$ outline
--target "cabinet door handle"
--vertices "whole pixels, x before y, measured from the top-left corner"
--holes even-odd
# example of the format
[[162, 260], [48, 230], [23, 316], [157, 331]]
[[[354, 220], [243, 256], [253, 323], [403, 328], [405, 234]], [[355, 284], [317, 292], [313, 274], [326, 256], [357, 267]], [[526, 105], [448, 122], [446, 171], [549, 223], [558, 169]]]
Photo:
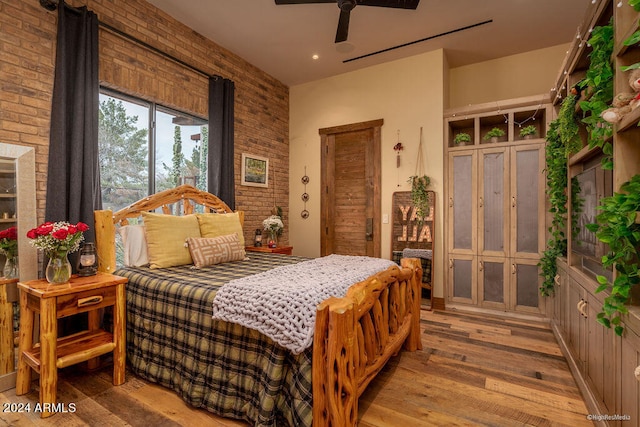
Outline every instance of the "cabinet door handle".
[[587, 314], [584, 309], [586, 307], [587, 303], [584, 299], [582, 299], [578, 302], [577, 306], [578, 312], [579, 310], [580, 315], [586, 318], [588, 317]]
[[449, 199], [449, 207], [453, 207], [453, 199], [451, 196]]
[[516, 274], [517, 272], [517, 268], [515, 263], [511, 265], [512, 269], [512, 274]]
[[640, 382], [640, 366], [636, 367], [634, 374], [637, 380]]
[[586, 313], [585, 309], [588, 304], [588, 302], [584, 300], [580, 308], [580, 313], [586, 318], [588, 317], [587, 312]]
[[554, 283], [559, 286], [560, 286], [560, 275], [558, 274], [556, 274], [554, 278]]
[[452, 269], [454, 265], [453, 259], [449, 259], [449, 268]]
[[512, 198], [512, 207], [516, 207], [516, 198], [514, 195]]
[[483, 271], [484, 269], [484, 263], [485, 262], [481, 261], [479, 263], [479, 271]]
[[77, 306], [78, 308], [98, 304], [102, 302], [103, 300], [103, 296], [93, 296], [89, 297], [80, 299], [77, 300]]
[[482, 208], [483, 206], [483, 197], [479, 197], [479, 207]]

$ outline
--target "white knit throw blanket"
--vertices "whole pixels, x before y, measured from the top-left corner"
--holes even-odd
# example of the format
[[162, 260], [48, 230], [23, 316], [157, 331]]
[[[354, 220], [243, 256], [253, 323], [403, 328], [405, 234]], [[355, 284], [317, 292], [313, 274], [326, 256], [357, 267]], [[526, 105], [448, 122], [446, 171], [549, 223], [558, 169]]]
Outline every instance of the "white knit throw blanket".
[[295, 354], [299, 354], [312, 345], [315, 325], [316, 308], [319, 303], [331, 296], [344, 297], [348, 287], [396, 264], [389, 260], [367, 257], [335, 255], [328, 256], [290, 265], [281, 266], [270, 270], [243, 278], [230, 281], [218, 290], [213, 301], [213, 318], [242, 325], [260, 332]]

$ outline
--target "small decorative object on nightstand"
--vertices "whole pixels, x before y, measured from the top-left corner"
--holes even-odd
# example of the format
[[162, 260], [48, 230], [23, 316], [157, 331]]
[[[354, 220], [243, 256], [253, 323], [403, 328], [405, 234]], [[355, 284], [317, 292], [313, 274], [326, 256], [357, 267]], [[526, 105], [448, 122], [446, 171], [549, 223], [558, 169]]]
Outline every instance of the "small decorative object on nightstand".
[[[57, 368], [62, 368], [88, 360], [90, 367], [97, 367], [97, 357], [113, 351], [113, 385], [121, 385], [125, 379], [125, 290], [126, 278], [104, 273], [98, 273], [94, 276], [84, 277], [73, 276], [67, 283], [54, 285], [43, 279], [17, 283], [20, 293], [20, 323], [18, 367], [16, 385], [16, 395], [24, 395], [30, 391], [32, 369], [40, 373], [39, 402], [45, 410], [40, 413], [42, 418], [49, 417], [55, 413], [45, 409], [56, 407]], [[89, 320], [88, 330], [83, 332], [64, 337], [58, 338], [57, 319], [81, 313], [87, 312]], [[99, 309], [113, 306], [113, 334], [100, 328]], [[40, 344], [34, 346], [33, 340], [35, 314], [39, 314], [40, 322]]]
[[95, 244], [94, 243], [86, 242], [82, 247], [80, 251], [78, 266], [77, 267], [78, 275], [82, 277], [91, 276], [97, 274], [97, 260]]
[[257, 247], [261, 247], [262, 245], [262, 230], [258, 228], [257, 230], [256, 228], [255, 235], [254, 246]]

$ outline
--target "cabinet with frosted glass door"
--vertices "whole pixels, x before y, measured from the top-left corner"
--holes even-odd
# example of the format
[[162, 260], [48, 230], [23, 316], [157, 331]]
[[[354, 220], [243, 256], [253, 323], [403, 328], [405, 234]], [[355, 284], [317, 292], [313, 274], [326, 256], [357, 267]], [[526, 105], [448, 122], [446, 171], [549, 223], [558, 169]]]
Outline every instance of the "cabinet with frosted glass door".
[[449, 153], [448, 162], [448, 246], [449, 264], [448, 281], [450, 302], [470, 304], [490, 309], [538, 313], [543, 310], [538, 291], [540, 280], [537, 265], [544, 242], [544, 203], [544, 161], [543, 142], [510, 146], [490, 147], [474, 150], [457, 150]]

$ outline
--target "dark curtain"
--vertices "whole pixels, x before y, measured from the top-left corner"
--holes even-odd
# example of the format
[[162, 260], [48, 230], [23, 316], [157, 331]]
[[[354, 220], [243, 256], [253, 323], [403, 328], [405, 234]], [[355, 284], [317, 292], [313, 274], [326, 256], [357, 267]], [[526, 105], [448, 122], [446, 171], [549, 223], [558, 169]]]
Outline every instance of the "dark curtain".
[[99, 92], [98, 65], [98, 20], [96, 15], [85, 7], [78, 9], [70, 9], [60, 0], [58, 8], [58, 31], [50, 133], [45, 220], [54, 221], [84, 222], [90, 226], [90, 230], [84, 233], [86, 241], [95, 241], [93, 211], [101, 208], [98, 154], [98, 114]]
[[235, 209], [234, 155], [234, 82], [214, 75], [209, 80], [209, 124], [208, 169], [208, 191], [223, 200], [231, 209]]

